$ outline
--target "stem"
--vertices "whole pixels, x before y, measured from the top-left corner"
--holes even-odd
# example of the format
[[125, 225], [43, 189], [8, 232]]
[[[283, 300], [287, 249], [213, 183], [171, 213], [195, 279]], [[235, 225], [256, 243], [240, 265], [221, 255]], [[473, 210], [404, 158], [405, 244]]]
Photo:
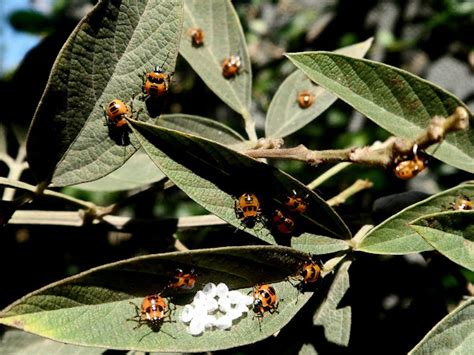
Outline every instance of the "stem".
[[353, 148], [337, 150], [326, 150], [320, 151], [310, 150], [303, 145], [291, 148], [252, 149], [245, 152], [248, 156], [255, 158], [271, 158], [290, 159], [302, 161], [312, 165], [317, 165], [322, 163], [343, 162], [348, 162], [380, 167], [387, 168], [391, 167], [401, 160], [405, 160], [413, 153], [413, 149], [416, 144], [422, 150], [423, 150], [434, 144], [440, 143], [448, 133], [466, 129], [469, 125], [469, 112], [462, 106], [456, 108], [455, 112], [447, 118], [437, 116], [433, 117], [429, 125], [423, 133], [413, 140], [391, 137], [381, 145], [377, 146], [375, 145], [358, 148]]
[[374, 226], [372, 225], [363, 225], [351, 240], [350, 243], [352, 247], [353, 250], [357, 250], [359, 246], [367, 234]]
[[242, 112], [242, 116], [244, 120], [245, 124], [245, 129], [250, 141], [255, 142], [257, 142], [258, 138], [256, 132], [255, 126], [255, 122], [248, 111], [247, 110], [243, 110]]
[[431, 120], [426, 130], [413, 140], [398, 139], [393, 146], [394, 154], [403, 155], [409, 154], [413, 151], [413, 147], [417, 145], [419, 149], [424, 150], [434, 144], [442, 142], [442, 141], [448, 133], [466, 129], [469, 127], [469, 112], [463, 107], [460, 106], [455, 109], [454, 113], [446, 118], [439, 116], [434, 116]]
[[87, 209], [87, 210], [94, 211], [98, 208], [95, 204], [69, 196], [65, 194], [51, 190], [43, 189], [43, 184], [36, 186], [28, 184], [23, 182], [17, 181], [13, 181], [9, 179], [0, 177], [0, 185], [9, 186], [15, 188], [20, 188], [34, 193], [40, 195], [50, 196], [64, 200], [80, 206]]
[[[10, 157], [5, 155], [1, 159], [8, 165], [9, 171], [7, 178], [11, 180], [19, 180], [24, 170], [28, 168], [28, 164], [25, 162], [26, 154], [26, 143], [22, 143], [19, 148], [16, 159], [14, 160]], [[16, 189], [12, 188], [6, 188], [4, 191], [2, 200], [11, 201], [13, 200]]]
[[344, 163], [339, 163], [332, 167], [328, 170], [319, 176], [307, 185], [307, 188], [313, 190], [327, 180], [331, 178], [347, 167], [351, 165], [351, 163], [347, 162], [342, 162]]
[[338, 265], [348, 256], [347, 251], [343, 252], [341, 252], [331, 259], [330, 259], [325, 263], [324, 264], [322, 270], [322, 274], [323, 278], [326, 275], [332, 273], [335, 268]]
[[[225, 225], [228, 224], [216, 216], [212, 215], [192, 216], [175, 219], [159, 221], [155, 220], [144, 220], [134, 219], [130, 217], [107, 215], [100, 219], [96, 218], [92, 220], [91, 224], [98, 224], [102, 223], [109, 226], [113, 229], [126, 232], [136, 230], [137, 225], [141, 226], [145, 225], [151, 228], [162, 228], [173, 223], [178, 230], [211, 226]], [[84, 225], [84, 221], [80, 211], [72, 212], [56, 211], [18, 210], [13, 215], [8, 224], [25, 225], [58, 225], [65, 226], [80, 227]]]
[[318, 165], [322, 163], [343, 162], [348, 162], [364, 164], [374, 166], [381, 166], [386, 167], [391, 164], [391, 156], [384, 150], [373, 150], [369, 147], [357, 148], [352, 148], [337, 150], [330, 150], [316, 151], [310, 150], [303, 145], [296, 146], [298, 147], [277, 149], [257, 149], [249, 150], [244, 153], [253, 158], [276, 158], [297, 160], [305, 162], [312, 165]]
[[361, 191], [372, 187], [373, 185], [372, 181], [359, 179], [358, 180], [354, 182], [351, 186], [341, 192], [337, 195], [326, 201], [329, 205], [333, 207], [343, 203], [350, 197], [355, 194]]

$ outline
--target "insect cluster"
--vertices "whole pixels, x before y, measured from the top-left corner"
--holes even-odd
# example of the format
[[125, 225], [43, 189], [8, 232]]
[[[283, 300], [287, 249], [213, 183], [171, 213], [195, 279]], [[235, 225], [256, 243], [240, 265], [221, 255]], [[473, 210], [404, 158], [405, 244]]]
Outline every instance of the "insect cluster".
[[[138, 112], [133, 111], [133, 103], [134, 97], [131, 98], [129, 105], [117, 98], [106, 104], [104, 108], [105, 124], [109, 129], [109, 135], [118, 145], [127, 146], [130, 142], [128, 136], [130, 130], [127, 124], [127, 119], [131, 119], [138, 116]], [[159, 107], [157, 100], [169, 92], [172, 77], [175, 72], [167, 72], [161, 66], [156, 66], [152, 71], [144, 72], [142, 78], [142, 91], [140, 99], [149, 103], [149, 111], [156, 111], [155, 107]], [[232, 79], [242, 71], [242, 64], [240, 56], [236, 55], [231, 55], [222, 61], [222, 76], [226, 79]], [[196, 48], [204, 46], [204, 31], [200, 28], [190, 28], [188, 31], [191, 41], [192, 46]]]
[[[138, 117], [138, 112], [133, 111], [133, 105], [134, 97], [133, 96], [128, 105], [119, 99], [115, 99], [110, 102], [104, 107], [105, 125], [109, 127], [109, 135], [118, 145], [127, 146], [130, 142], [128, 136], [130, 130], [127, 123], [127, 119]], [[153, 71], [143, 73], [142, 90], [141, 100], [145, 101], [147, 100], [156, 101], [162, 96], [168, 93], [170, 86], [173, 73], [166, 72], [158, 65]]]
[[292, 194], [286, 197], [282, 208], [273, 208], [269, 213], [265, 213], [261, 205], [260, 199], [254, 193], [248, 192], [242, 194], [235, 202], [234, 210], [237, 217], [246, 228], [253, 228], [259, 221], [264, 223], [272, 230], [278, 234], [288, 235], [295, 231], [297, 215], [305, 212], [308, 206], [307, 197], [298, 196], [294, 190]]
[[136, 317], [133, 320], [138, 322], [137, 328], [146, 323], [154, 331], [158, 331], [161, 327], [166, 318], [171, 319], [171, 311], [167, 300], [160, 295], [167, 289], [177, 290], [182, 289], [192, 289], [196, 283], [197, 275], [193, 269], [186, 273], [181, 269], [176, 269], [175, 274], [164, 289], [164, 290], [159, 293], [145, 296], [143, 300], [140, 308], [135, 305], [137, 313]]
[[[184, 306], [179, 319], [188, 326], [186, 331], [193, 335], [201, 335], [205, 330], [220, 329], [230, 329], [235, 322], [247, 315], [250, 308], [255, 313], [255, 317], [260, 321], [266, 313], [272, 314], [278, 311], [279, 300], [274, 286], [269, 284], [256, 284], [250, 292], [251, 296], [243, 294], [236, 290], [230, 290], [226, 284], [220, 282], [217, 286], [213, 283], [207, 283], [202, 290], [197, 291], [191, 303]], [[169, 301], [161, 295], [168, 290], [174, 291], [191, 289], [195, 287], [198, 275], [193, 268], [188, 273], [181, 269], [176, 269], [175, 273], [163, 290], [159, 293], [145, 296], [140, 308], [132, 303], [136, 309], [137, 315], [130, 320], [138, 322], [137, 328], [144, 324], [148, 325], [152, 331], [157, 332], [166, 320], [171, 321], [172, 310]], [[320, 263], [309, 259], [301, 264], [297, 274], [288, 278], [296, 279], [300, 282], [294, 286], [303, 293], [307, 286], [312, 286], [318, 281], [321, 270]]]

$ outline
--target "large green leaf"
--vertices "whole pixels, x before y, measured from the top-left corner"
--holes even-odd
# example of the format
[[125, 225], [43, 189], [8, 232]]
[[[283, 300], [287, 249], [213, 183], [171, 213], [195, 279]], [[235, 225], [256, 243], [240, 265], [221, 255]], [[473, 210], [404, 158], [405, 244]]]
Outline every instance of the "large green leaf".
[[474, 272], [474, 211], [451, 211], [423, 217], [410, 226], [439, 252], [458, 264], [463, 266]]
[[474, 199], [474, 184], [468, 183], [463, 184], [430, 197], [406, 208], [384, 221], [368, 232], [356, 250], [372, 253], [383, 254], [400, 254], [420, 252], [434, 249], [433, 247], [420, 236], [409, 224], [413, 222], [425, 215], [430, 215], [452, 209], [452, 206], [458, 198], [465, 196]]
[[22, 331], [14, 330], [7, 330], [0, 338], [0, 347], [2, 354], [28, 355], [35, 354], [51, 354], [74, 355], [99, 355], [105, 352], [106, 350], [102, 348], [98, 348], [84, 347], [75, 345], [65, 344], [58, 342]]
[[313, 318], [313, 324], [324, 326], [324, 332], [327, 340], [338, 345], [347, 346], [350, 339], [352, 314], [350, 305], [340, 304], [346, 294], [350, 286], [349, 275], [348, 271], [352, 261], [345, 261], [340, 267], [331, 285], [325, 300], [315, 314]]
[[474, 348], [474, 296], [463, 303], [443, 319], [432, 329], [428, 333], [409, 353], [410, 355], [433, 354], [449, 354], [453, 355], [456, 354], [460, 355], [467, 354], [471, 354]]
[[[145, 150], [160, 169], [181, 189], [190, 197], [208, 210], [229, 223], [239, 228], [244, 227], [236, 216], [234, 208], [236, 199], [244, 192], [253, 192], [259, 197], [264, 216], [270, 219], [270, 215], [277, 208], [282, 210], [285, 197], [294, 190], [302, 196], [308, 195], [309, 209], [295, 220], [299, 234], [304, 232], [322, 234], [313, 236], [317, 244], [322, 244], [326, 248], [328, 236], [339, 238], [349, 238], [350, 232], [337, 214], [320, 197], [296, 180], [275, 168], [248, 157], [215, 142], [187, 134], [137, 121], [130, 121], [132, 127]], [[280, 238], [272, 234], [267, 225], [259, 222], [255, 228], [245, 230], [270, 243], [288, 243], [290, 238]], [[342, 240], [337, 240], [338, 247], [343, 249], [348, 246]]]
[[[265, 129], [266, 137], [284, 137], [295, 132], [316, 118], [328, 108], [337, 100], [336, 96], [319, 86], [314, 85], [302, 71], [297, 70], [286, 78], [280, 86], [273, 97], [268, 110]], [[371, 46], [373, 39], [371, 38], [363, 42], [339, 49], [333, 52], [355, 57], [363, 57]], [[298, 94], [303, 91], [311, 92], [314, 96], [314, 103], [308, 108], [304, 109], [300, 108], [297, 102]]]
[[[102, 266], [52, 284], [25, 296], [5, 309], [0, 316], [0, 323], [16, 327], [55, 340], [73, 344], [111, 348], [150, 351], [185, 352], [208, 351], [234, 347], [259, 341], [277, 332], [289, 321], [311, 296], [312, 291], [301, 295], [285, 278], [296, 274], [308, 255], [290, 248], [270, 246], [251, 246], [208, 249], [143, 256]], [[191, 302], [192, 295], [196, 290], [168, 291], [162, 294], [177, 308], [172, 313], [173, 323], [165, 322], [159, 332], [154, 333], [146, 326], [134, 330], [136, 323], [128, 320], [135, 315], [135, 308], [129, 301], [139, 305], [145, 295], [160, 292], [169, 281], [177, 267], [185, 269], [194, 268], [198, 275], [198, 284], [225, 282], [230, 289], [240, 289], [246, 294], [252, 286], [262, 282], [273, 282], [280, 301], [278, 313], [268, 314], [260, 322], [250, 314], [232, 326], [230, 331], [208, 331], [198, 338], [187, 333], [187, 326], [178, 319], [184, 305]]]
[[139, 188], [143, 186], [155, 183], [163, 179], [165, 176], [156, 166], [142, 150], [137, 150], [131, 158], [126, 161], [121, 167], [107, 175], [95, 181], [75, 185], [72, 187], [83, 190], [107, 192], [129, 190]]
[[55, 186], [71, 185], [94, 180], [106, 175], [119, 167], [135, 152], [136, 148], [133, 142], [126, 147], [118, 145], [109, 135], [109, 130], [104, 125], [104, 116], [103, 107], [113, 99], [120, 99], [125, 102], [130, 101], [133, 95], [140, 94], [143, 72], [152, 70], [158, 64], [168, 71], [173, 71], [179, 44], [183, 14], [183, 0], [152, 0], [140, 1], [124, 0], [120, 1], [102, 0], [95, 7], [80, 23], [66, 42], [55, 62], [46, 88], [30, 128], [27, 147], [29, 164], [39, 181], [52, 181]]
[[[467, 107], [455, 96], [433, 84], [414, 75], [400, 69], [365, 59], [357, 59], [338, 54], [326, 52], [307, 52], [301, 53], [288, 54], [289, 59], [311, 79], [345, 101], [379, 125], [395, 135], [406, 138], [413, 139], [426, 129], [432, 117], [438, 115], [446, 117], [454, 112], [455, 108], [459, 106]], [[440, 160], [461, 169], [474, 173], [474, 135], [473, 130], [465, 130], [447, 135], [446, 139], [436, 149], [434, 156]]]
[[[154, 183], [162, 179], [164, 175], [148, 157], [142, 150], [138, 150], [127, 162], [118, 169], [107, 175], [97, 180], [77, 185], [74, 188], [93, 191], [116, 191], [133, 189], [146, 185]], [[157, 125], [180, 131], [194, 134], [233, 147], [244, 148], [246, 145], [243, 138], [236, 132], [227, 126], [216, 121], [198, 116], [182, 114], [169, 114], [160, 116], [156, 123]]]
[[309, 233], [304, 233], [298, 237], [292, 238], [291, 243], [292, 247], [298, 250], [305, 251], [312, 254], [327, 254], [349, 249], [349, 244], [345, 240], [322, 236]]
[[156, 122], [157, 125], [167, 128], [209, 139], [228, 146], [232, 146], [241, 145], [245, 140], [241, 135], [229, 127], [217, 121], [199, 116], [183, 114], [169, 114], [165, 115], [161, 115], [159, 119]]
[[[186, 0], [184, 6], [184, 22], [182, 38], [179, 49], [180, 53], [213, 92], [234, 110], [244, 115], [248, 115], [250, 109], [252, 76], [251, 71], [251, 65], [241, 24], [233, 6], [229, 0]], [[232, 55], [239, 55], [242, 62], [241, 71], [233, 78], [227, 79], [222, 76], [222, 66], [224, 59]], [[189, 32], [192, 28], [199, 28], [203, 30], [204, 36], [204, 44], [198, 47], [193, 46]]]

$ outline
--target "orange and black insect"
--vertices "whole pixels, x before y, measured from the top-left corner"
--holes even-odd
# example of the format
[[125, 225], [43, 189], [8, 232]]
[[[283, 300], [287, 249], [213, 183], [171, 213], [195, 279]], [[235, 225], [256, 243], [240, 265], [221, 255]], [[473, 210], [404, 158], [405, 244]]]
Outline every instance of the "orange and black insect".
[[253, 309], [257, 317], [263, 317], [265, 312], [269, 312], [271, 314], [277, 311], [278, 305], [278, 299], [274, 287], [265, 283], [264, 285], [258, 285], [253, 288]]
[[231, 55], [230, 57], [226, 58], [223, 62], [222, 69], [222, 73], [224, 77], [224, 78], [229, 79], [234, 77], [239, 74], [239, 73], [241, 66], [241, 60], [239, 56], [237, 55]]
[[300, 214], [305, 212], [308, 206], [307, 197], [309, 196], [302, 197], [297, 195], [296, 191], [293, 191], [293, 194], [286, 197], [286, 200], [284, 204], [288, 211], [292, 213], [296, 213]]
[[170, 86], [172, 73], [165, 72], [159, 65], [152, 71], [144, 74], [144, 78], [142, 87], [143, 99], [154, 98], [159, 97], [168, 93]]
[[418, 152], [418, 148], [416, 143], [413, 148], [413, 156], [405, 160], [399, 161], [393, 169], [393, 172], [395, 175], [397, 177], [404, 180], [408, 180], [418, 175], [422, 171], [426, 168], [427, 164], [427, 160], [425, 157], [423, 152]]
[[473, 208], [473, 204], [470, 198], [469, 198], [465, 196], [455, 199], [457, 200], [452, 204], [452, 208], [455, 210], [461, 210], [459, 211], [466, 210], [472, 210]]
[[307, 91], [306, 90], [298, 93], [297, 100], [299, 107], [303, 109], [309, 108], [314, 102], [315, 98], [314, 94], [309, 91]]
[[186, 289], [186, 290], [194, 288], [195, 284], [197, 280], [197, 274], [196, 274], [194, 269], [191, 269], [189, 273], [185, 273], [182, 269], [176, 269], [176, 271], [175, 275], [168, 286], [170, 288], [175, 289], [173, 290], [182, 289]]
[[165, 319], [170, 317], [170, 311], [167, 303], [165, 299], [158, 294], [153, 294], [145, 297], [140, 308], [135, 305], [137, 312], [137, 316], [136, 316], [138, 324], [136, 328], [140, 327], [143, 324], [148, 324], [153, 331], [158, 331], [161, 327]]
[[240, 219], [243, 225], [249, 228], [253, 228], [260, 217], [262, 212], [260, 206], [260, 202], [256, 195], [252, 193], [243, 193], [235, 203], [235, 209], [236, 217]]
[[305, 287], [315, 285], [318, 280], [319, 280], [321, 272], [321, 264], [315, 261], [311, 260], [304, 263], [302, 267], [297, 276], [301, 280], [297, 287], [301, 292]]
[[275, 210], [271, 218], [271, 227], [279, 233], [284, 234], [290, 234], [294, 231], [295, 227], [295, 223], [293, 219], [289, 216], [284, 215], [282, 211], [278, 210]]
[[105, 121], [105, 125], [109, 126], [109, 137], [113, 140], [118, 144], [123, 146], [127, 146], [130, 142], [128, 134], [129, 134], [130, 130], [126, 119], [132, 117], [132, 109], [127, 106], [124, 102], [118, 99], [114, 99], [104, 107]]
[[192, 44], [194, 47], [198, 47], [203, 45], [204, 43], [204, 33], [202, 29], [200, 28], [192, 28], [189, 30], [189, 34], [191, 38]]
[[125, 118], [130, 116], [130, 111], [126, 104], [122, 101], [118, 99], [115, 99], [108, 104], [104, 109], [106, 117], [106, 125], [112, 126], [116, 128], [120, 128], [127, 124], [127, 122]]

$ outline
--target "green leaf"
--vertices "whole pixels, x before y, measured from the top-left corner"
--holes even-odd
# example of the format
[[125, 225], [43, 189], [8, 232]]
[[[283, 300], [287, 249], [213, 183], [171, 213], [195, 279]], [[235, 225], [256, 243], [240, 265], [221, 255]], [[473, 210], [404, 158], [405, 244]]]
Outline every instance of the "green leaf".
[[432, 329], [426, 335], [409, 353], [410, 355], [427, 354], [444, 354], [459, 355], [472, 353], [472, 349], [474, 349], [474, 297], [471, 297], [444, 318]]
[[330, 342], [347, 347], [350, 339], [351, 325], [351, 318], [352, 314], [350, 305], [342, 305], [341, 302], [346, 294], [350, 286], [348, 271], [352, 261], [345, 261], [340, 267], [331, 285], [324, 303], [318, 309], [313, 318], [313, 324], [323, 326], [326, 339]]
[[465, 183], [432, 196], [424, 200], [409, 206], [381, 223], [368, 232], [356, 250], [372, 253], [383, 254], [402, 254], [419, 252], [431, 250], [434, 248], [422, 238], [410, 225], [419, 218], [423, 216], [438, 213], [452, 209], [452, 206], [459, 197], [465, 196], [474, 199], [474, 184], [470, 183]]
[[104, 106], [115, 98], [128, 103], [133, 96], [141, 93], [143, 71], [149, 71], [158, 64], [168, 71], [173, 71], [179, 44], [182, 22], [183, 0], [111, 1], [103, 0], [82, 20], [66, 42], [55, 62], [46, 88], [31, 125], [27, 145], [28, 161], [34, 173], [39, 181], [52, 181], [55, 186], [66, 186], [94, 180], [106, 175], [120, 166], [137, 150], [133, 143], [125, 147], [117, 144], [110, 136], [108, 128], [104, 126]]
[[298, 351], [298, 355], [316, 355], [318, 354], [316, 350], [312, 344], [303, 344], [299, 352]]
[[[276, 208], [281, 209], [286, 198], [294, 190], [302, 196], [308, 195], [309, 209], [295, 220], [300, 232], [315, 233], [338, 238], [346, 238], [350, 236], [350, 231], [337, 214], [320, 197], [296, 180], [275, 168], [248, 157], [217, 143], [205, 139], [137, 121], [130, 121], [131, 126], [145, 150], [158, 167], [182, 190], [191, 198], [208, 210], [238, 228], [244, 228], [235, 213], [235, 200], [245, 192], [253, 192], [259, 197], [264, 214], [268, 217]], [[255, 228], [246, 231], [270, 243], [287, 242], [289, 238], [275, 238], [265, 224], [259, 222]]]
[[422, 217], [413, 224], [411, 226], [414, 230], [438, 251], [454, 262], [474, 272], [474, 211], [470, 211], [451, 211]]
[[327, 254], [349, 249], [349, 245], [346, 241], [342, 240], [309, 233], [304, 233], [297, 237], [293, 238], [291, 242], [291, 246], [295, 249], [318, 255], [321, 254]]
[[[77, 185], [73, 188], [92, 191], [118, 191], [134, 189], [157, 182], [166, 177], [156, 166], [142, 150], [139, 150], [123, 165], [118, 169], [107, 175], [97, 180]], [[191, 133], [229, 146], [233, 148], [244, 148], [246, 145], [244, 139], [236, 132], [224, 124], [203, 117], [183, 114], [170, 114], [161, 116], [156, 122], [157, 125], [187, 133]]]
[[22, 331], [14, 330], [8, 330], [0, 338], [1, 349], [3, 354], [27, 355], [36, 354], [47, 354], [80, 355], [98, 355], [104, 353], [107, 349], [99, 348], [84, 347], [73, 345], [65, 344]]
[[[414, 75], [400, 69], [365, 59], [357, 59], [338, 54], [326, 52], [307, 52], [301, 53], [288, 54], [289, 59], [311, 79], [336, 95], [392, 134], [409, 139], [413, 139], [426, 129], [433, 116], [438, 115], [445, 117], [452, 114], [457, 106], [462, 106], [469, 111], [465, 104], [456, 97], [435, 85]], [[474, 173], [474, 130], [464, 130], [448, 134], [446, 138], [433, 155], [440, 160], [463, 170]]]
[[191, 134], [211, 140], [229, 146], [241, 145], [245, 140], [241, 135], [229, 127], [217, 121], [199, 116], [183, 114], [168, 114], [166, 115], [162, 115], [155, 123], [159, 126], [178, 131]]
[[[280, 86], [274, 96], [269, 107], [265, 127], [266, 137], [285, 137], [295, 132], [309, 123], [317, 117], [333, 104], [337, 100], [336, 96], [319, 86], [314, 85], [301, 70], [297, 70], [286, 78]], [[363, 57], [371, 46], [373, 37], [363, 42], [336, 50], [335, 53], [343, 54], [355, 57]], [[314, 103], [308, 108], [304, 109], [300, 108], [297, 102], [298, 94], [303, 91], [311, 92], [314, 96]]]
[[[182, 37], [179, 50], [180, 53], [211, 90], [222, 100], [234, 110], [243, 115], [248, 115], [250, 110], [252, 77], [250, 61], [242, 28], [237, 14], [229, 0], [216, 1], [212, 0], [186, 0], [184, 6], [184, 23]], [[223, 61], [231, 55], [239, 55], [242, 63], [240, 73], [231, 79], [224, 78], [222, 74]], [[203, 46], [193, 47], [189, 31], [193, 28], [199, 28], [203, 30], [204, 36]]]
[[[211, 351], [249, 344], [263, 339], [275, 333], [288, 323], [311, 296], [312, 292], [301, 294], [284, 278], [297, 274], [303, 261], [307, 260], [307, 254], [286, 247], [264, 246], [230, 247], [177, 252], [138, 257], [98, 267], [47, 286], [22, 298], [5, 309], [1, 315], [0, 323], [12, 326], [55, 340], [73, 344], [129, 350], [179, 352]], [[198, 289], [165, 292], [162, 296], [167, 298], [176, 308], [171, 315], [174, 322], [165, 322], [158, 333], [153, 333], [146, 325], [135, 330], [136, 322], [128, 321], [136, 314], [134, 306], [129, 303], [140, 304], [144, 296], [159, 292], [168, 284], [177, 267], [187, 270], [194, 267], [198, 275], [198, 284], [203, 285], [209, 282], [217, 283], [224, 282], [231, 289], [239, 289], [246, 294], [255, 284], [282, 281], [273, 283], [280, 301], [277, 314], [266, 314], [260, 323], [253, 315], [251, 311], [228, 331], [207, 331], [202, 336], [194, 337], [187, 333], [187, 326], [180, 321], [180, 315], [184, 305], [191, 302], [193, 294]]]
[[142, 150], [138, 150], [121, 167], [107, 175], [95, 181], [74, 185], [73, 188], [90, 191], [97, 191], [106, 192], [121, 191], [135, 189], [155, 183], [165, 178], [165, 176]]

